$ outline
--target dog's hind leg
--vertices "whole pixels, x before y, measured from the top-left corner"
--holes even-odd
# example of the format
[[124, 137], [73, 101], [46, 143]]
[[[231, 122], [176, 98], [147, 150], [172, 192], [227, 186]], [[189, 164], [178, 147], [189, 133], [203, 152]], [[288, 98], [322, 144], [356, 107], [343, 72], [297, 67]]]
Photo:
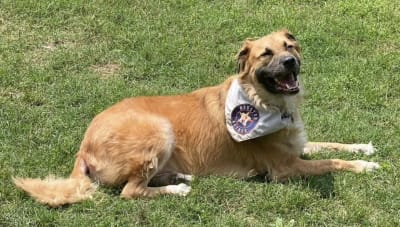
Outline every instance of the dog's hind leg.
[[[166, 181], [166, 186], [153, 185], [149, 184], [150, 180], [154, 177], [164, 164], [170, 156], [172, 149], [171, 150], [163, 151], [164, 155], [159, 155], [155, 157], [150, 161], [144, 162], [140, 164], [136, 162], [136, 171], [133, 171], [133, 174], [128, 179], [128, 181], [121, 192], [121, 196], [125, 198], [152, 197], [162, 194], [176, 194], [182, 196], [186, 195], [191, 191], [191, 187], [183, 183], [175, 185], [176, 182], [171, 183]], [[179, 175], [177, 174], [174, 175], [170, 175], [175, 177]]]
[[187, 182], [192, 180], [192, 176], [183, 174], [170, 172], [157, 174], [158, 168], [150, 168], [146, 167], [143, 169], [147, 169], [147, 173], [140, 176], [134, 176], [130, 178], [121, 193], [121, 196], [125, 198], [150, 197], [153, 197], [162, 194], [174, 194], [182, 196], [186, 196], [190, 191], [191, 187], [182, 182]]
[[355, 153], [363, 153], [367, 155], [370, 155], [374, 153], [374, 148], [371, 142], [368, 144], [344, 144], [340, 143], [322, 142], [308, 142], [305, 147], [303, 153], [306, 154], [311, 154], [319, 152], [326, 149], [327, 150], [341, 151], [345, 151]]
[[[125, 198], [152, 197], [162, 194], [175, 194], [183, 196], [187, 195], [190, 191], [191, 187], [183, 183], [173, 185], [169, 182], [165, 182], [169, 185], [158, 187], [153, 187], [149, 186], [149, 182], [162, 170], [170, 158], [175, 148], [172, 126], [162, 118], [158, 119], [154, 118], [152, 124], [154, 128], [153, 136], [139, 141], [137, 142], [142, 144], [140, 147], [144, 150], [149, 150], [139, 155], [132, 155], [130, 163], [132, 164], [133, 168], [130, 173], [131, 173], [127, 178], [127, 182], [120, 195]], [[150, 119], [147, 115], [147, 128], [150, 128]], [[180, 174], [175, 174], [174, 177], [179, 178]]]
[[81, 155], [85, 156], [85, 160], [89, 169], [89, 173], [90, 177], [102, 184], [110, 186], [119, 186], [125, 184], [120, 196], [125, 198], [148, 197], [169, 193], [172, 194], [185, 195], [190, 191], [190, 187], [184, 184], [174, 185], [170, 185], [163, 187], [148, 187], [149, 181], [166, 165], [175, 149], [175, 139], [172, 126], [168, 119], [147, 112], [127, 111], [117, 108], [109, 113], [107, 112], [95, 119], [85, 136], [85, 140], [82, 144]]
[[176, 185], [180, 183], [187, 183], [192, 181], [194, 176], [170, 171], [160, 171], [151, 179], [148, 185], [153, 187], [157, 186]]
[[151, 197], [152, 197], [163, 194], [174, 194], [182, 196], [186, 196], [190, 191], [191, 187], [183, 183], [181, 183], [177, 185], [170, 185], [158, 187], [151, 187], [147, 186], [147, 183], [143, 182], [137, 182], [136, 179], [132, 179], [126, 184], [121, 193], [121, 196], [125, 198]]

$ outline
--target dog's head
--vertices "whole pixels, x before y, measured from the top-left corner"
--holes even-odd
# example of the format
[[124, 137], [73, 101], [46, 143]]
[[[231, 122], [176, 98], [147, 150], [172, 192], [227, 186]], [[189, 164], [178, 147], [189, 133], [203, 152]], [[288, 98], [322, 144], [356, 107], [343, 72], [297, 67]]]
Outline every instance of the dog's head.
[[238, 73], [245, 77], [251, 77], [245, 79], [250, 79], [253, 83], [257, 83], [268, 92], [273, 94], [290, 95], [296, 94], [300, 91], [298, 77], [300, 70], [300, 48], [294, 36], [286, 30], [280, 30], [256, 40], [247, 40], [240, 51], [237, 56], [238, 60]]

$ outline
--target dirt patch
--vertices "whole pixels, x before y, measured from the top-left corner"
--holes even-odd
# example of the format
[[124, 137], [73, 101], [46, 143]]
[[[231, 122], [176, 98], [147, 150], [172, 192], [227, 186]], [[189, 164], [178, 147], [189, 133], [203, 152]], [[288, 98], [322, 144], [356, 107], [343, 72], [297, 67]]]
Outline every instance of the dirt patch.
[[14, 100], [19, 99], [24, 97], [24, 93], [19, 91], [13, 90], [4, 89], [0, 88], [0, 97], [2, 97], [6, 99], [12, 99]]
[[65, 42], [60, 40], [55, 40], [57, 41], [53, 41], [41, 47], [45, 48], [43, 49], [51, 50], [55, 50], [56, 48], [65, 44]]
[[111, 63], [107, 63], [107, 64], [100, 65], [102, 64], [97, 65], [93, 65], [89, 68], [93, 71], [100, 75], [100, 78], [104, 79], [108, 79], [112, 76], [116, 74], [120, 69], [121, 68], [119, 64]]
[[25, 55], [25, 62], [29, 64], [32, 64], [38, 67], [46, 67], [50, 62], [53, 56], [58, 53], [61, 49], [71, 49], [76, 48], [76, 43], [70, 41], [58, 40], [52, 40], [41, 45], [36, 48], [27, 51]]

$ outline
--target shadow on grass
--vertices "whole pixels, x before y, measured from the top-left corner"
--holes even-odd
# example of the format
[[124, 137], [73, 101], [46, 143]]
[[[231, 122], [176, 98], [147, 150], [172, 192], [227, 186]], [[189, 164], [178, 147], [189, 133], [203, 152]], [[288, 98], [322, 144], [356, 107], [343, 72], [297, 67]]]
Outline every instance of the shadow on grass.
[[320, 176], [314, 176], [299, 180], [299, 182], [303, 187], [308, 188], [314, 191], [319, 193], [319, 197], [322, 198], [326, 199], [333, 198], [337, 195], [336, 194], [334, 190], [334, 179], [333, 175], [330, 173]]
[[[324, 175], [318, 176], [312, 176], [300, 178], [294, 178], [289, 180], [292, 184], [296, 184], [309, 189], [318, 193], [320, 198], [329, 199], [329, 198], [333, 198], [337, 195], [336, 194], [334, 190], [334, 177], [332, 173], [329, 173]], [[245, 180], [245, 181], [255, 183], [272, 184], [277, 183], [268, 179], [267, 175], [258, 175], [253, 177], [252, 177]]]

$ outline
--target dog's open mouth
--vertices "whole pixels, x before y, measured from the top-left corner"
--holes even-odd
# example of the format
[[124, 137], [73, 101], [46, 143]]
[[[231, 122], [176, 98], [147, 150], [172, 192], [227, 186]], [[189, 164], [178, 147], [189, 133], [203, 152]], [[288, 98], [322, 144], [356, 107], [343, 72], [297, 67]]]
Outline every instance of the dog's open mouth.
[[267, 89], [275, 93], [292, 94], [297, 94], [299, 91], [299, 83], [297, 79], [297, 75], [295, 73], [291, 73], [283, 76], [273, 77], [267, 77], [265, 81]]

